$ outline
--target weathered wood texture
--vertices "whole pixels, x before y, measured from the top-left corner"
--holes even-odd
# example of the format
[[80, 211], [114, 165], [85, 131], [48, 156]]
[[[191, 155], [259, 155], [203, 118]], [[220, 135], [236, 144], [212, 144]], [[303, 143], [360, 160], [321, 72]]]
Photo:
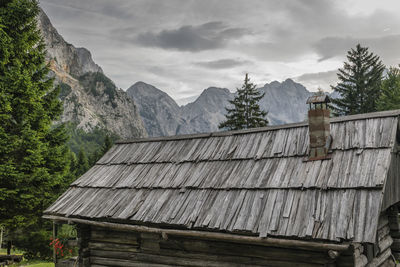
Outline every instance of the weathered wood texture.
[[[263, 237], [267, 236], [309, 238], [334, 241], [349, 240], [374, 243], [376, 239], [377, 226], [387, 174], [392, 160], [392, 151], [395, 144], [398, 116], [398, 112], [388, 112], [333, 120], [331, 134], [333, 138], [331, 160], [303, 162], [308, 150], [308, 128], [305, 124], [246, 131], [181, 137], [143, 140], [137, 142], [117, 144], [91, 169], [74, 183], [45, 213], [51, 215], [113, 221], [118, 222], [212, 231], [239, 232]], [[389, 192], [385, 196], [384, 204], [391, 206], [397, 192]], [[394, 185], [399, 181], [390, 180]]]
[[[179, 190], [149, 189], [144, 190], [130, 189], [111, 190], [100, 188], [75, 188], [68, 191], [61, 199], [62, 209], [69, 213], [79, 216], [93, 218], [112, 218], [134, 222], [149, 222], [162, 225], [170, 224], [193, 229], [198, 229], [227, 230], [231, 232], [241, 231], [262, 236], [287, 236], [310, 237], [318, 239], [336, 240], [343, 239], [368, 240], [374, 243], [377, 220], [375, 216], [379, 213], [379, 200], [382, 193], [378, 190], [362, 191], [353, 189], [328, 191], [314, 190], [253, 190], [249, 191], [237, 190], [187, 190], [183, 192]], [[360, 223], [357, 218], [371, 218]], [[92, 205], [92, 200], [97, 201], [102, 205]]]
[[[178, 229], [172, 229], [160, 228], [138, 225], [125, 224], [97, 221], [75, 218], [67, 218], [70, 223], [84, 224], [96, 227], [107, 228], [116, 230], [137, 232], [162, 235], [164, 239], [167, 239], [163, 236], [177, 236], [197, 239], [214, 240], [229, 242], [255, 245], [291, 248], [296, 248], [300, 247], [306, 250], [331, 250], [340, 252], [349, 250], [350, 243], [348, 242], [335, 243], [331, 242], [323, 242], [319, 240], [286, 239], [269, 237], [267, 238], [263, 238], [256, 236], [252, 236], [241, 234], [222, 233], [218, 232], [202, 231]], [[53, 220], [61, 220], [62, 217], [52, 216], [46, 215], [45, 218]]]
[[[337, 262], [344, 263], [339, 266], [350, 266], [352, 259], [351, 257], [339, 257], [335, 259], [331, 258], [327, 250], [323, 251], [317, 251], [271, 247], [216, 241], [175, 237], [170, 236], [166, 237], [158, 234], [147, 234], [145, 233], [113, 231], [108, 229], [98, 228], [92, 228], [89, 245], [90, 249], [90, 262], [91, 266], [216, 266], [310, 266], [335, 266], [330, 264]], [[99, 244], [95, 246], [91, 246], [92, 243]], [[119, 249], [114, 248], [119, 245]], [[348, 254], [353, 253], [349, 250]], [[124, 243], [124, 247], [120, 246]]]
[[[385, 187], [384, 196], [382, 207], [382, 210], [384, 210], [396, 203], [400, 203], [400, 154], [398, 153], [392, 153], [391, 160], [391, 164], [389, 169], [386, 183]], [[397, 144], [398, 147], [400, 144]]]
[[400, 230], [399, 215], [399, 211], [398, 206], [393, 206], [387, 210], [388, 218], [388, 224], [387, 226], [389, 233], [393, 240], [393, 242], [391, 246], [392, 255], [394, 256], [396, 260], [400, 261]]
[[79, 254], [78, 261], [79, 267], [90, 267], [90, 252], [89, 248], [90, 232], [90, 226], [82, 224], [78, 224], [77, 228], [78, 238]]
[[378, 227], [377, 240], [374, 247], [373, 246], [373, 251], [372, 258], [368, 260], [366, 266], [370, 267], [381, 266], [395, 266], [395, 263], [392, 257], [391, 247], [393, 243], [393, 240], [390, 234], [390, 229], [389, 225], [388, 212], [383, 212], [379, 218]]

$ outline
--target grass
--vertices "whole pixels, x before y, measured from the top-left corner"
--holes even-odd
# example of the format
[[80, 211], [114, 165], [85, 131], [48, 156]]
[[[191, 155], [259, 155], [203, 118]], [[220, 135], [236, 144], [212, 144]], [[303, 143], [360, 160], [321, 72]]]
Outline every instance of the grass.
[[[29, 260], [23, 259], [23, 261], [22, 262], [11, 265], [9, 266], [15, 267], [19, 266], [20, 267], [24, 266], [35, 267], [54, 267], [54, 263], [52, 262], [45, 261], [39, 260]], [[12, 249], [11, 252], [11, 254], [16, 255], [22, 255], [23, 253], [24, 252], [17, 249]], [[0, 249], [0, 255], [6, 255], [7, 253], [7, 249]]]
[[[16, 255], [23, 255], [23, 251], [16, 249], [11, 249], [11, 254]], [[7, 250], [6, 248], [2, 248], [1, 250], [0, 248], [0, 255], [5, 255], [7, 254]]]
[[55, 266], [53, 262], [42, 261], [38, 260], [27, 260], [29, 261], [24, 260], [23, 261], [17, 264], [11, 265], [10, 267], [12, 266], [19, 267], [27, 266], [32, 267], [53, 267]]
[[29, 263], [26, 265], [20, 265], [18, 266], [23, 266], [38, 267], [54, 267], [54, 263], [50, 262], [40, 262], [42, 263], [38, 263], [30, 264]]

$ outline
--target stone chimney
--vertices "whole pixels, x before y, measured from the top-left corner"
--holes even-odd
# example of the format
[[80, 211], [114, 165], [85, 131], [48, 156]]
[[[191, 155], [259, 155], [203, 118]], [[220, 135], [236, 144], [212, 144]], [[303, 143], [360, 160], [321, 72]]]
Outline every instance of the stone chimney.
[[309, 106], [308, 116], [309, 128], [309, 137], [310, 141], [309, 148], [309, 155], [308, 160], [319, 160], [326, 159], [330, 158], [328, 154], [331, 142], [330, 127], [330, 111], [328, 108], [328, 104], [330, 100], [328, 96], [324, 94], [319, 95], [315, 95], [308, 98], [307, 103]]

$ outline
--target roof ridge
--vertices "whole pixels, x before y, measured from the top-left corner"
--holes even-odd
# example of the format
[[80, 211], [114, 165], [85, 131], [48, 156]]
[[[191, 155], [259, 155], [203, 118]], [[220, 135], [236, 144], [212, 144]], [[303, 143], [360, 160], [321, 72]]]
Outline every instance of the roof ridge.
[[[301, 122], [279, 125], [270, 126], [255, 128], [239, 130], [216, 132], [203, 133], [193, 134], [189, 134], [169, 136], [153, 137], [130, 139], [125, 140], [121, 140], [114, 142], [117, 144], [123, 144], [134, 143], [147, 142], [170, 141], [182, 140], [189, 139], [215, 137], [220, 137], [237, 135], [270, 131], [284, 129], [303, 127], [307, 126], [309, 124], [305, 121]], [[367, 113], [337, 117], [331, 118], [331, 123], [336, 123], [348, 121], [370, 119], [376, 118], [391, 117], [400, 116], [400, 109], [395, 110], [377, 112]]]

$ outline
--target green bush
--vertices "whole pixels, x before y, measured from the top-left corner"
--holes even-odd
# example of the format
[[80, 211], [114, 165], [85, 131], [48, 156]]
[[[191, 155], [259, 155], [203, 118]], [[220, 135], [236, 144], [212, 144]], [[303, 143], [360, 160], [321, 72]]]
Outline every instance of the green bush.
[[24, 257], [28, 259], [47, 259], [47, 260], [52, 258], [52, 249], [49, 244], [52, 233], [52, 227], [51, 222], [47, 221], [43, 223], [42, 227], [35, 225], [28, 229], [25, 229], [25, 231], [20, 233], [16, 232], [13, 237], [13, 245], [20, 250], [24, 251]]

